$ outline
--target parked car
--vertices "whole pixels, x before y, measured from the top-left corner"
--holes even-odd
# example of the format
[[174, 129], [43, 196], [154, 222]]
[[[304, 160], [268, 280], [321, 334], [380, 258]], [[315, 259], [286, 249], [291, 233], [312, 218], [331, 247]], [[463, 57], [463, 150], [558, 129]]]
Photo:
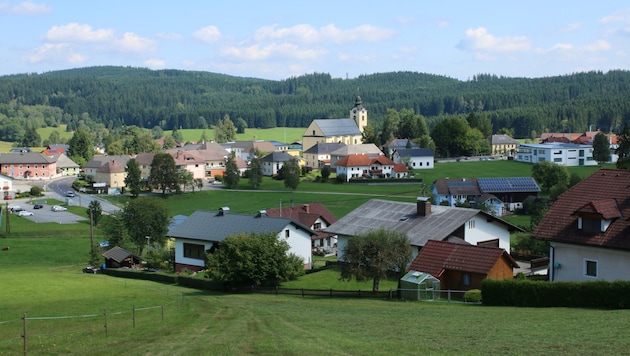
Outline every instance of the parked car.
[[18, 216], [33, 216], [34, 214], [34, 213], [29, 211], [23, 210], [22, 210], [17, 213]]
[[55, 212], [67, 211], [67, 208], [62, 206], [54, 205], [56, 206], [52, 206], [51, 210]]
[[32, 207], [35, 209], [42, 209], [43, 207], [43, 205], [41, 204], [36, 204]]
[[90, 266], [87, 267], [83, 269], [83, 273], [87, 273], [94, 274], [101, 273], [101, 269], [96, 267]]
[[4, 200], [12, 200], [12, 196], [8, 195], [6, 195], [5, 197], [4, 195]]
[[67, 190], [66, 197], [75, 197], [75, 195], [74, 191], [68, 191]]
[[24, 211], [26, 210], [20, 207], [16, 207], [10, 210], [13, 212], [11, 213], [18, 214], [23, 211]]

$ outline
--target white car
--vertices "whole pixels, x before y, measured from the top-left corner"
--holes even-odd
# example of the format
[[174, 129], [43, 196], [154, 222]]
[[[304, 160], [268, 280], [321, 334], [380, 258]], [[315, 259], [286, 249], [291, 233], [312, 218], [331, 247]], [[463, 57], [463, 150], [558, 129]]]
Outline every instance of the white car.
[[17, 213], [18, 216], [33, 216], [34, 214], [34, 213], [29, 211], [23, 210]]
[[52, 206], [51, 210], [55, 212], [67, 211], [67, 208], [65, 207], [60, 206], [56, 205], [54, 206]]

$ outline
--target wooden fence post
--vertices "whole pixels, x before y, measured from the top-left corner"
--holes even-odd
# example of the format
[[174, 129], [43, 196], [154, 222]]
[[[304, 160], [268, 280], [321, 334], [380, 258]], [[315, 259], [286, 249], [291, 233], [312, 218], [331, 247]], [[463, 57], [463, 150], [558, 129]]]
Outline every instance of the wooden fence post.
[[133, 306], [132, 315], [133, 325], [133, 329], [135, 329], [136, 323], [136, 314], [135, 316], [136, 309], [134, 304]]
[[163, 322], [164, 319], [164, 305], [161, 305], [161, 318]]
[[27, 346], [27, 315], [25, 312], [23, 315], [23, 354], [26, 356], [27, 354], [28, 347]]
[[108, 310], [104, 309], [104, 322], [105, 336], [108, 337], [108, 333], [107, 316], [107, 311]]

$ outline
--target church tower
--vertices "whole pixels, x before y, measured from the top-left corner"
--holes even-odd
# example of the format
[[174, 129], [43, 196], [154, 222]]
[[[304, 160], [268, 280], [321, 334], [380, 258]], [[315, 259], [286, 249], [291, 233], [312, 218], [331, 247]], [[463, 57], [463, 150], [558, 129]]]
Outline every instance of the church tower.
[[362, 105], [362, 101], [359, 95], [357, 94], [355, 105], [350, 111], [350, 118], [353, 119], [360, 131], [363, 133], [364, 129], [367, 124], [368, 114], [366, 109]]

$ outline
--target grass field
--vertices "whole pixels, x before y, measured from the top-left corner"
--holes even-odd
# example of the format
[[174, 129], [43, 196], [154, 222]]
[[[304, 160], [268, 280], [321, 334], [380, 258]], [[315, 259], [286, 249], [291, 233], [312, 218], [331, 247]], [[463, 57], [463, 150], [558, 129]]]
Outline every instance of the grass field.
[[[277, 141], [285, 143], [289, 143], [302, 140], [302, 136], [306, 128], [294, 128], [279, 128], [265, 129], [247, 128], [243, 134], [236, 134], [236, 140], [241, 141], [258, 140]], [[199, 141], [205, 131], [205, 133], [207, 138], [212, 140], [216, 137], [213, 129], [181, 129], [183, 130], [178, 130], [186, 141], [195, 142]], [[172, 133], [172, 131], [165, 131], [165, 133]]]
[[[22, 354], [23, 315], [27, 316], [28, 353], [38, 355], [109, 355], [113, 354], [180, 355], [214, 354], [219, 355], [292, 355], [315, 354], [348, 355], [491, 354], [619, 354], [630, 348], [630, 342], [625, 334], [630, 316], [629, 310], [542, 309], [497, 307], [456, 304], [314, 297], [262, 295], [235, 295], [198, 291], [165, 284], [80, 273], [88, 237], [59, 237], [54, 238], [0, 238], [0, 245], [12, 247], [9, 251], [0, 251], [0, 355]], [[330, 275], [316, 273], [308, 276], [323, 280], [335, 280], [334, 270]], [[354, 288], [356, 282], [340, 282]]]

